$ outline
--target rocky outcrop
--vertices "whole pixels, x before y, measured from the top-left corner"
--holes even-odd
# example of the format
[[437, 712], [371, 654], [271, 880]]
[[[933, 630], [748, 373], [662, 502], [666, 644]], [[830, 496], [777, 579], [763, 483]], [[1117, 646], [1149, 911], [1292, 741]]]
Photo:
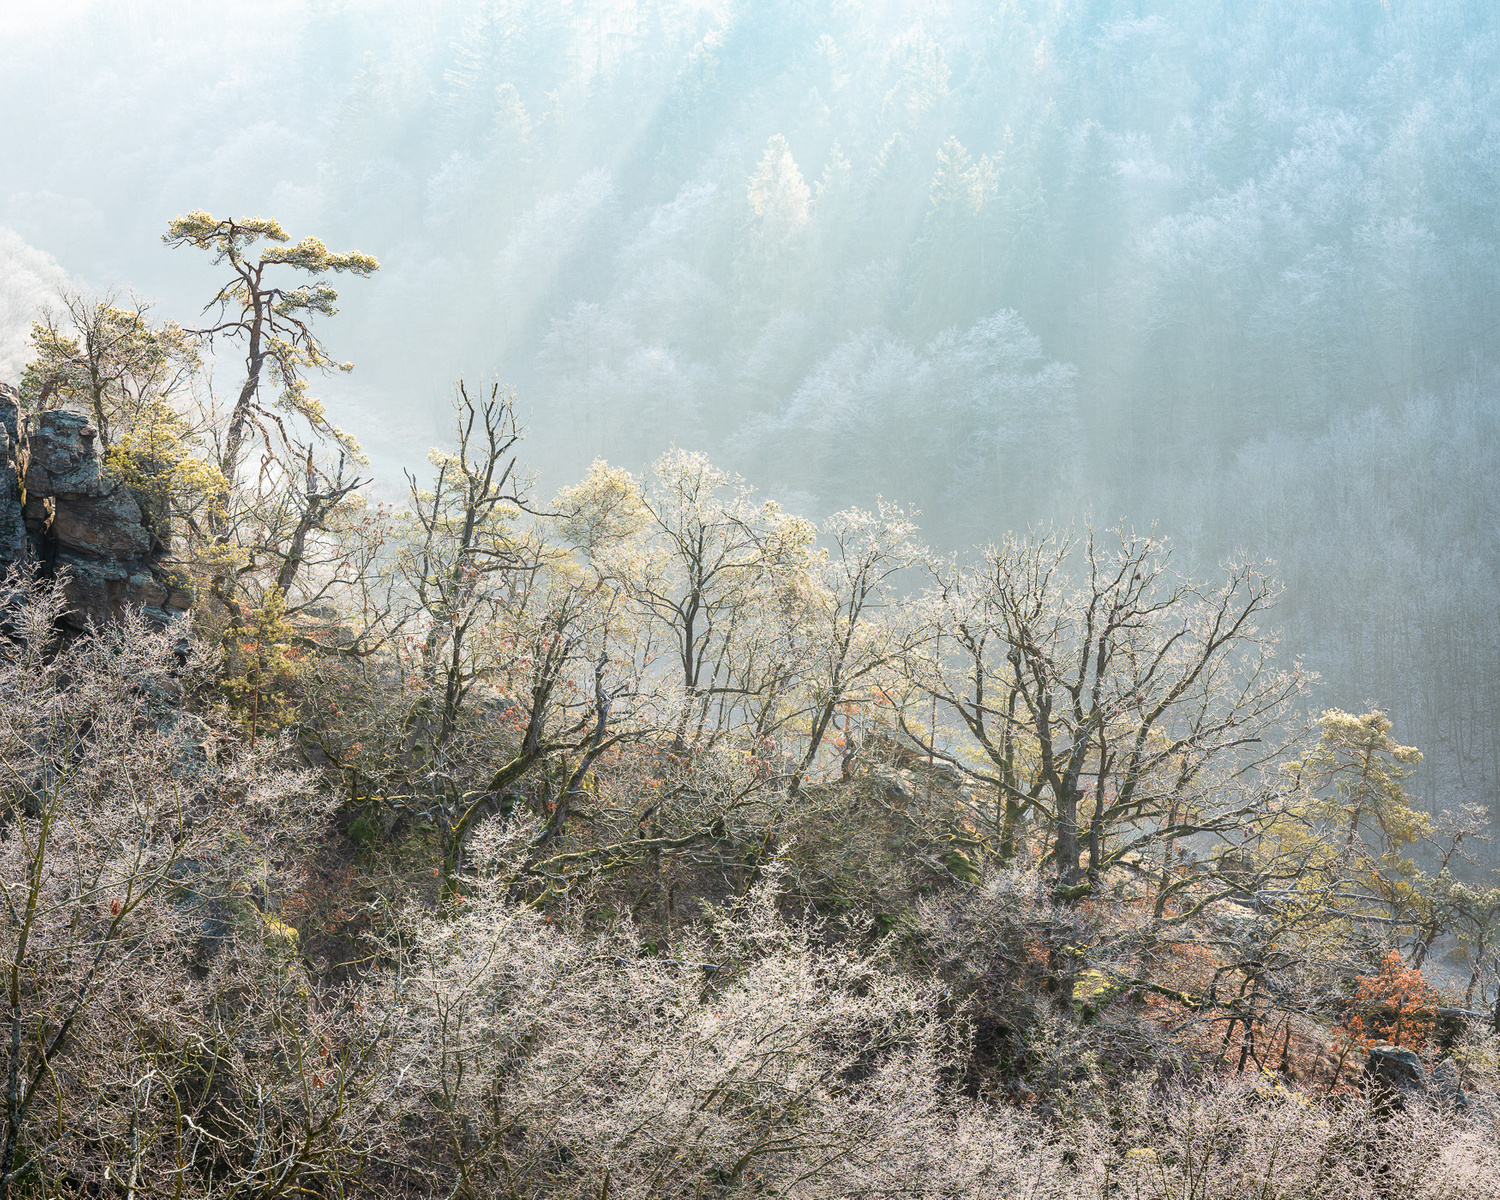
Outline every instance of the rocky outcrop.
[[85, 415], [61, 409], [22, 419], [19, 394], [0, 383], [0, 566], [34, 562], [45, 575], [64, 575], [70, 607], [67, 623], [78, 629], [114, 621], [129, 606], [141, 608], [150, 620], [163, 624], [189, 607], [190, 595], [173, 576], [168, 560], [165, 531], [153, 529], [132, 489], [106, 472], [100, 459], [96, 430]]
[[1369, 1049], [1364, 1071], [1364, 1083], [1378, 1112], [1401, 1110], [1416, 1101], [1450, 1111], [1463, 1111], [1469, 1109], [1469, 1098], [1462, 1088], [1457, 1071], [1451, 1061], [1443, 1060], [1430, 1073], [1425, 1070], [1421, 1058], [1410, 1048], [1381, 1044]]

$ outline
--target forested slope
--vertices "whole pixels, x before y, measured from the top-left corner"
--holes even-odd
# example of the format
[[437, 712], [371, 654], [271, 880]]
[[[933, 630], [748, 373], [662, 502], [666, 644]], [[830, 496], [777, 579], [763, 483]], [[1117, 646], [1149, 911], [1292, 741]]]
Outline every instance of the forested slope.
[[[82, 8], [68, 27], [16, 22], [4, 88], [54, 86], [45, 137], [6, 132], [25, 190], [6, 196], [5, 305], [35, 322], [9, 335], [0, 477], [0, 981], [7, 987], [0, 1200], [12, 1195], [791, 1196], [1471, 1197], [1494, 1190], [1500, 894], [1486, 862], [1496, 761], [1494, 414], [1485, 319], [1490, 18], [1480, 10], [1388, 7], [1206, 8], [353, 6], [285, 4], [248, 21], [234, 62], [184, 7]], [[167, 118], [141, 154], [89, 152], [150, 117]], [[150, 63], [134, 83], [82, 71], [105, 60]], [[63, 290], [35, 308], [65, 270], [120, 287]]]
[[[93, 7], [17, 25], [1, 52], [8, 108], [39, 114], [0, 133], [10, 182], [0, 219], [96, 283], [132, 283], [186, 304], [195, 296], [148, 247], [163, 215], [206, 204], [336, 231], [387, 263], [381, 287], [349, 301], [359, 376], [332, 396], [345, 424], [358, 423], [388, 472], [440, 433], [443, 382], [457, 371], [492, 371], [521, 388], [535, 461], [569, 479], [597, 455], [637, 469], [671, 443], [712, 454], [814, 519], [879, 493], [921, 507], [928, 536], [958, 547], [1044, 517], [1158, 522], [1206, 566], [1237, 549], [1275, 558], [1292, 586], [1288, 644], [1324, 675], [1335, 702], [1382, 701], [1429, 747], [1425, 794], [1494, 798], [1499, 650], [1485, 597], [1496, 585], [1495, 527], [1483, 478], [1496, 461], [1492, 426], [1496, 226], [1496, 16], [1484, 3], [1099, 3], [1084, 4], [494, 3], [281, 4], [240, 21], [244, 52], [225, 58], [210, 29], [173, 3]], [[20, 248], [7, 285], [35, 295], [36, 264]]]

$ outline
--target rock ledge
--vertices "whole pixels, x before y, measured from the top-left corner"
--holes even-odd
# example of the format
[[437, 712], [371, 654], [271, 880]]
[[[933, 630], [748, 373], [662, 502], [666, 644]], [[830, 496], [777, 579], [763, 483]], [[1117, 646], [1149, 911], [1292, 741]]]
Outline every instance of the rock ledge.
[[0, 567], [34, 561], [45, 575], [67, 574], [66, 592], [71, 608], [66, 624], [78, 630], [118, 620], [127, 606], [141, 608], [154, 623], [165, 624], [188, 608], [192, 598], [171, 571], [166, 530], [154, 530], [132, 489], [105, 471], [99, 455], [96, 430], [85, 415], [63, 409], [46, 412], [37, 417], [22, 417], [18, 392], [0, 383]]

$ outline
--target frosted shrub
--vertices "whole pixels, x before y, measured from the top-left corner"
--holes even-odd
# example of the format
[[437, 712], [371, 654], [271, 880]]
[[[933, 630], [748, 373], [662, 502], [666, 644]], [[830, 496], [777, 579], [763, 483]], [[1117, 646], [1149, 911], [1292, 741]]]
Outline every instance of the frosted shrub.
[[1338, 1197], [1344, 1200], [1380, 1197], [1478, 1199], [1492, 1195], [1500, 1148], [1483, 1123], [1459, 1120], [1419, 1106], [1381, 1121], [1362, 1103], [1326, 1107], [1274, 1083], [1231, 1083], [1159, 1095], [1140, 1121], [1128, 1125], [1114, 1136], [1101, 1171], [1116, 1182], [1119, 1194], [1148, 1200], [1302, 1200], [1314, 1197]]
[[779, 919], [767, 881], [734, 916], [722, 916], [712, 938], [679, 947], [679, 959], [643, 957], [627, 926], [598, 939], [550, 927], [545, 919], [496, 892], [479, 895], [453, 920], [412, 919], [405, 967], [386, 983], [405, 1006], [408, 1043], [400, 1057], [395, 1095], [410, 1129], [423, 1131], [421, 1156], [438, 1175], [427, 1186], [447, 1190], [455, 1182], [479, 1195], [547, 1192], [638, 1197], [806, 1188], [844, 1161], [863, 1161], [869, 1128], [891, 1106], [880, 1097], [895, 1086], [902, 1106], [933, 1103], [934, 1068], [944, 1052], [935, 993], [919, 983], [882, 972], [877, 957], [814, 947], [808, 932]]
[[81, 1191], [216, 1195], [339, 1175], [357, 1123], [353, 1099], [366, 1048], [346, 1037], [339, 996], [326, 996], [315, 1012], [296, 954], [296, 932], [274, 918], [275, 904], [295, 878], [284, 869], [325, 810], [306, 775], [280, 766], [286, 751], [274, 742], [238, 747], [175, 704], [208, 664], [178, 653], [182, 631], [152, 632], [137, 622], [60, 646], [53, 636], [63, 599], [53, 587], [22, 578], [8, 581], [5, 642], [0, 642], [0, 975], [9, 998], [0, 1137], [0, 1196]]
[[[894, 970], [885, 950], [820, 947], [819, 932], [778, 915], [775, 869], [736, 910], [711, 913], [708, 932], [669, 960], [645, 956], [626, 921], [601, 937], [561, 928], [492, 887], [467, 900], [452, 920], [411, 915], [382, 988], [400, 1010], [403, 1033], [390, 1059], [392, 1114], [403, 1136], [402, 1185], [426, 1194], [664, 1197], [704, 1195], [867, 1196], [1022, 1196], [1066, 1200], [1112, 1196], [1189, 1200], [1376, 1195], [1381, 1182], [1400, 1179], [1409, 1197], [1469, 1196], [1500, 1158], [1485, 1127], [1411, 1111], [1379, 1125], [1363, 1107], [1326, 1108], [1271, 1082], [1171, 1090], [1146, 1075], [1107, 1084], [1097, 1068], [1059, 1081], [1048, 1107], [971, 1103], [954, 1092], [965, 1026], [940, 990]], [[487, 829], [480, 842], [503, 851], [507, 836]]]

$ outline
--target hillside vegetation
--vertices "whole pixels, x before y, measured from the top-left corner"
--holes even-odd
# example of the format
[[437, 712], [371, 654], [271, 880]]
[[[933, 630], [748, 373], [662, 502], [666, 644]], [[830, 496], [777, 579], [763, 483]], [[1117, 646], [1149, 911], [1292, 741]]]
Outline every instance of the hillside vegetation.
[[[1315, 678], [1275, 653], [1276, 584], [1261, 563], [1229, 561], [1207, 575], [1179, 567], [1168, 544], [1130, 528], [1044, 527], [945, 557], [925, 547], [911, 514], [885, 500], [810, 524], [696, 453], [671, 449], [638, 475], [598, 460], [580, 481], [548, 497], [525, 469], [514, 398], [497, 386], [456, 385], [453, 433], [395, 509], [365, 502], [360, 447], [311, 393], [320, 374], [347, 368], [322, 341], [337, 276], [370, 277], [380, 264], [255, 220], [190, 213], [169, 223], [167, 245], [207, 254], [224, 281], [200, 330], [159, 323], [135, 301], [69, 294], [35, 325], [10, 461], [27, 544], [8, 576], [0, 673], [0, 964], [9, 1006], [0, 1196], [584, 1196], [1488, 1197], [1500, 1163], [1492, 1024], [1500, 895], [1471, 864], [1489, 822], [1484, 810], [1414, 808], [1402, 786], [1420, 758], [1383, 712], [1316, 711]], [[139, 609], [65, 636], [68, 579], [55, 569], [59, 501], [24, 494], [44, 412], [77, 410], [108, 478], [130, 494], [193, 601], [189, 614], [153, 627]]]

